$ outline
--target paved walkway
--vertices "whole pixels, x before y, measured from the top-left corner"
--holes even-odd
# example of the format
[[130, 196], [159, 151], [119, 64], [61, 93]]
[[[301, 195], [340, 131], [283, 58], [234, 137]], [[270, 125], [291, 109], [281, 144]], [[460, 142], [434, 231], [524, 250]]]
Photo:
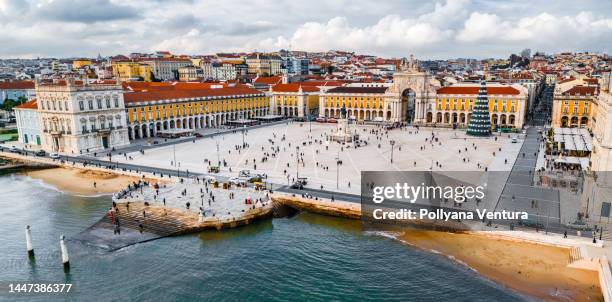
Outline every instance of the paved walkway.
[[558, 232], [564, 232], [560, 224], [560, 207], [559, 192], [553, 189], [534, 187], [533, 178], [540, 147], [539, 136], [538, 131], [540, 127], [528, 127], [527, 134], [521, 147], [517, 160], [515, 161], [497, 205], [496, 210], [520, 210], [527, 211], [532, 222], [539, 224], [539, 228], [559, 228]]

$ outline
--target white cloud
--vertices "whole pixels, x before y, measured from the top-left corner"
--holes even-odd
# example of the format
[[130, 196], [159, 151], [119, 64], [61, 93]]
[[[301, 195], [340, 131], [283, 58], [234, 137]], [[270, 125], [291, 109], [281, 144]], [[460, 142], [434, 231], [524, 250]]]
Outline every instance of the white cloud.
[[554, 7], [545, 1], [526, 4], [523, 0], [490, 1], [486, 0], [439, 0], [434, 3], [417, 0], [394, 0], [382, 1], [360, 0], [310, 0], [308, 5], [295, 1], [261, 0], [234, 0], [225, 2], [201, 0], [150, 1], [145, 0], [0, 0], [0, 43], [0, 57], [33, 56], [95, 56], [99, 52], [105, 55], [166, 49], [180, 54], [206, 54], [223, 51], [266, 51], [287, 48], [320, 51], [343, 49], [385, 56], [405, 56], [411, 52], [422, 58], [475, 57], [493, 56], [504, 57], [523, 48], [547, 51], [570, 50], [610, 51], [612, 43], [612, 2], [591, 0], [562, 0]]
[[407, 49], [415, 47], [424, 47], [435, 44], [450, 37], [452, 31], [438, 28], [429, 23], [411, 19], [403, 19], [397, 15], [390, 15], [384, 17], [372, 26], [360, 27], [352, 27], [345, 17], [335, 17], [325, 23], [311, 22], [300, 25], [290, 38], [279, 37], [275, 45], [278, 48], [287, 48], [290, 44], [293, 49], [302, 49], [310, 51], [318, 51], [332, 49], [344, 49], [365, 52], [386, 52], [393, 49]]
[[575, 47], [579, 43], [594, 43], [606, 41], [611, 42], [610, 36], [612, 32], [612, 18], [597, 18], [588, 12], [581, 12], [574, 16], [554, 16], [547, 13], [541, 13], [535, 16], [521, 18], [514, 22], [502, 20], [498, 15], [475, 12], [470, 15], [469, 19], [465, 21], [464, 28], [459, 31], [457, 37], [458, 41], [475, 43], [480, 41], [503, 43], [504, 41], [529, 43], [537, 45], [554, 45]]

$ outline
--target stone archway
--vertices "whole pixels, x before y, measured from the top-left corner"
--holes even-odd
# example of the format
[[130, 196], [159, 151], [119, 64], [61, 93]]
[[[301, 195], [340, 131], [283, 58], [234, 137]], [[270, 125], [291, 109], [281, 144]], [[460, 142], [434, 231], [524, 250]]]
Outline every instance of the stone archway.
[[409, 60], [403, 59], [400, 67], [400, 71], [394, 73], [393, 78], [393, 83], [390, 88], [386, 91], [385, 103], [391, 105], [392, 111], [391, 121], [396, 122], [407, 121], [416, 124], [425, 124], [427, 121], [427, 103], [435, 100], [436, 94], [436, 90], [431, 80], [431, 76], [424, 72], [418, 69], [417, 63], [411, 55]]

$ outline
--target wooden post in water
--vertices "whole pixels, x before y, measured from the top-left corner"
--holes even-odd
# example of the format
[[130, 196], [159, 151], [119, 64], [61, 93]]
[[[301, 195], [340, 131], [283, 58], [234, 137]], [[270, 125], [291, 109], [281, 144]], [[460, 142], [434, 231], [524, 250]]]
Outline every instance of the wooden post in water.
[[68, 269], [70, 266], [69, 261], [69, 257], [67, 249], [65, 242], [65, 237], [66, 236], [62, 235], [60, 237], [60, 244], [62, 260], [63, 265], [65, 269]]
[[26, 237], [26, 244], [28, 256], [32, 257], [34, 256], [34, 252], [33, 247], [31, 236], [31, 230], [29, 225], [26, 225], [25, 231]]

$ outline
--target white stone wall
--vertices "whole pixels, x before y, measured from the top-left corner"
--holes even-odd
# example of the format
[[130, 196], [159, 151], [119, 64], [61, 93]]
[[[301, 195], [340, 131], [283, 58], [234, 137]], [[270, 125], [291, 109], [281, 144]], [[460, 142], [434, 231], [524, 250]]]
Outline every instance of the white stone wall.
[[73, 86], [67, 87], [42, 85], [37, 91], [39, 105], [40, 127], [43, 138], [43, 148], [51, 152], [61, 152], [71, 154], [99, 151], [105, 149], [103, 145], [103, 138], [108, 138], [108, 148], [124, 146], [130, 143], [127, 136], [126, 114], [121, 87], [110, 85]]
[[40, 145], [42, 145], [42, 135], [40, 128], [39, 117], [38, 113], [36, 109], [23, 109], [15, 108], [15, 112], [16, 120], [18, 131], [19, 138], [18, 140], [20, 143], [32, 145], [38, 145], [38, 141], [40, 141]]

